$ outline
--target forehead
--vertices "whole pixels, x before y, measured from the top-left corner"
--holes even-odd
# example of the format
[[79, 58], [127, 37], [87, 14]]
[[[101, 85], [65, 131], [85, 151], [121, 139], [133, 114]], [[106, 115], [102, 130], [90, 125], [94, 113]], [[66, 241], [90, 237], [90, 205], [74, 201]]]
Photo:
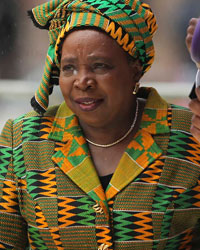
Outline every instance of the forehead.
[[96, 28], [90, 27], [87, 27], [83, 28], [75, 28], [70, 31], [66, 37], [65, 40], [66, 41], [74, 39], [78, 42], [82, 41], [79, 39], [88, 39], [89, 43], [91, 40], [95, 40], [96, 42], [100, 39], [102, 41], [104, 41], [110, 43], [114, 43], [118, 44], [113, 39], [102, 30]]
[[116, 41], [106, 34], [105, 32], [97, 30], [97, 29], [88, 28], [86, 29], [76, 29], [71, 31], [66, 37], [63, 43], [62, 49], [61, 52], [61, 56], [64, 54], [68, 54], [76, 52], [80, 52], [84, 54], [93, 53], [103, 53], [103, 54], [121, 57], [121, 56], [126, 57], [127, 57], [127, 53], [118, 45]]

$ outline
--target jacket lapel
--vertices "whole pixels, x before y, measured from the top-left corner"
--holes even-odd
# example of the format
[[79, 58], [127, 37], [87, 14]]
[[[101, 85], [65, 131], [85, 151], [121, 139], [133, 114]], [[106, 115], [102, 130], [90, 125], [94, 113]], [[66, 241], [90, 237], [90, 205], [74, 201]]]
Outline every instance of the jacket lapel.
[[142, 129], [136, 135], [132, 141], [131, 141], [122, 157], [116, 170], [107, 188], [106, 192], [106, 196], [108, 200], [112, 198], [119, 192], [127, 185], [135, 179], [140, 173], [157, 159], [162, 154], [162, 150], [160, 148], [153, 139], [151, 135]]
[[54, 118], [52, 129], [49, 135], [48, 139], [55, 141], [55, 152], [52, 159], [57, 166], [78, 186], [86, 193], [96, 202], [102, 203], [102, 207], [107, 211], [107, 203], [105, 198], [105, 194], [101, 185], [95, 168], [92, 161], [87, 144], [82, 131], [78, 123], [78, 119], [67, 106], [63, 103], [58, 110], [55, 119]]
[[133, 139], [129, 144], [119, 163], [115, 172], [107, 188], [106, 192], [106, 196], [107, 200], [110, 200], [126, 186], [131, 182], [145, 169], [157, 159], [162, 155], [162, 150], [156, 143], [153, 137], [155, 135], [169, 133], [168, 110], [168, 104], [160, 97], [155, 89], [151, 88], [141, 88], [140, 92], [142, 96], [148, 96], [145, 107], [142, 117], [141, 125], [139, 130]]

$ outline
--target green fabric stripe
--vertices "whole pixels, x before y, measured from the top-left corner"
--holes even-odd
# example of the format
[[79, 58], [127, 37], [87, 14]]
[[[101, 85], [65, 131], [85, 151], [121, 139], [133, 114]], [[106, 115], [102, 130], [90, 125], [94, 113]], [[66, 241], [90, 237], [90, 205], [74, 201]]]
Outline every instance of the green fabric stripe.
[[141, 29], [145, 27], [146, 27], [146, 26], [145, 22], [142, 22], [137, 25], [139, 29]]
[[143, 7], [141, 14], [141, 15], [144, 19], [145, 16], [145, 13], [146, 11]]
[[140, 17], [138, 13], [135, 13], [131, 18], [134, 20], [136, 20]]
[[[124, 27], [125, 29], [132, 28], [133, 26], [137, 27], [136, 26], [135, 24], [125, 24]], [[138, 32], [134, 32], [135, 37], [136, 36], [140, 34]], [[133, 34], [132, 32], [131, 34]]]
[[[46, 15], [45, 4], [44, 4], [41, 9], [41, 16], [45, 17]], [[47, 20], [44, 20], [44, 25], [46, 22], [45, 21]]]
[[144, 47], [148, 48], [153, 46], [153, 45], [152, 41], [150, 41], [144, 45], [146, 46]]
[[96, 16], [92, 15], [91, 22], [90, 20], [91, 25], [95, 25], [94, 24], [96, 20]]
[[[91, 6], [96, 6], [93, 8], [96, 8], [100, 10], [105, 9], [103, 8], [108, 8], [108, 10], [104, 11], [106, 10], [102, 11], [106, 14], [110, 12], [115, 11], [117, 8], [117, 6], [113, 5], [119, 1], [112, 1], [112, 3], [103, 0], [99, 1], [88, 0], [87, 2], [89, 2]], [[98, 7], [96, 7], [97, 5], [98, 3]]]
[[99, 24], [101, 28], [104, 24], [104, 20], [105, 20], [103, 16], [101, 16]]
[[[132, 6], [135, 1], [136, 0], [131, 0], [129, 4], [129, 6]], [[139, 7], [139, 3], [137, 3], [135, 9], [136, 13], [137, 12]]]
[[39, 15], [40, 19], [41, 20], [43, 25], [47, 24], [46, 23], [46, 20], [45, 15], [46, 17], [45, 8], [44, 9], [45, 5], [44, 3], [43, 5], [41, 5], [38, 11], [39, 11]]
[[85, 24], [87, 19], [88, 13], [84, 13], [82, 21], [82, 23], [80, 24], [84, 25]]
[[44, 100], [40, 94], [38, 89], [36, 93], [37, 98], [39, 98], [39, 99], [44, 105], [46, 108], [48, 105], [48, 100]]
[[[39, 23], [43, 25], [43, 23], [41, 23], [40, 18], [40, 16], [39, 17], [37, 12], [33, 10], [33, 12], [36, 18], [39, 22]], [[38, 14], [40, 15], [40, 13]]]
[[119, 241], [128, 241], [133, 239], [132, 236], [133, 235], [127, 235], [132, 232], [132, 229], [129, 229], [129, 225], [132, 225], [133, 223], [130, 218], [134, 216], [133, 215], [129, 213], [122, 211], [114, 211], [114, 221], [116, 230], [115, 234], [119, 239]]
[[73, 25], [74, 28], [75, 26], [76, 28], [77, 24], [80, 14], [79, 13], [76, 13], [75, 18]]

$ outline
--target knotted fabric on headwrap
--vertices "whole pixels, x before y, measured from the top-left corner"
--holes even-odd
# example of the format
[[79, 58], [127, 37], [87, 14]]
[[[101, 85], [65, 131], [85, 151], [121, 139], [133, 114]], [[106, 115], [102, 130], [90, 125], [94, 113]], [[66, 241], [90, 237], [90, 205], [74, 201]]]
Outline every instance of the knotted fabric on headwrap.
[[150, 68], [154, 58], [154, 48], [152, 40], [152, 37], [157, 28], [155, 17], [148, 4], [143, 3], [138, 0], [53, 0], [34, 8], [29, 13], [35, 25], [40, 28], [49, 30], [50, 45], [47, 54], [43, 76], [39, 87], [31, 101], [33, 108], [39, 113], [44, 113], [48, 107], [49, 97], [53, 89], [53, 85], [57, 85], [58, 83], [60, 63], [60, 54], [62, 43], [69, 31], [74, 28], [87, 26], [90, 27], [96, 27], [104, 31], [110, 36], [129, 54], [134, 58], [138, 58], [142, 65], [144, 73]]

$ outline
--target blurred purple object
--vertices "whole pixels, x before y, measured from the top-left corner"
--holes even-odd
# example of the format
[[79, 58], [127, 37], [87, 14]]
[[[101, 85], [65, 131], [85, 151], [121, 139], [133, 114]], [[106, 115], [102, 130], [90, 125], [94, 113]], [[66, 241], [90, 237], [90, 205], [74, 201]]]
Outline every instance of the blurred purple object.
[[194, 34], [192, 41], [191, 48], [191, 56], [194, 62], [199, 63], [200, 63], [200, 19], [197, 24], [195, 29]]

